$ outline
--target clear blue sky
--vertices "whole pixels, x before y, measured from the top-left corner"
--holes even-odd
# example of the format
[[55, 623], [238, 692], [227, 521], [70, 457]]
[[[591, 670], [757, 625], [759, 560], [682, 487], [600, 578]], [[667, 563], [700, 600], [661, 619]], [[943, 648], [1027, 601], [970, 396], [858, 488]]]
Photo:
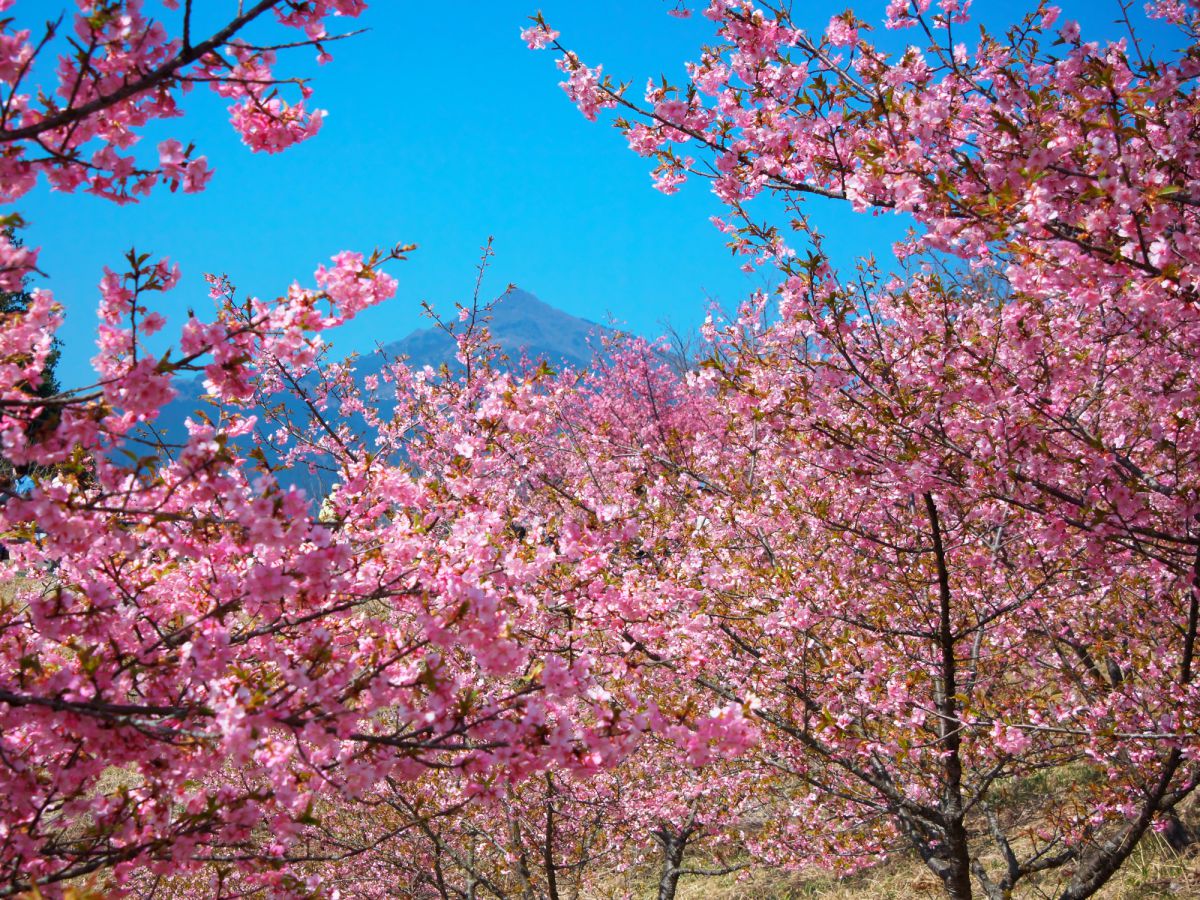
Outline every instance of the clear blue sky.
[[[720, 210], [702, 183], [667, 198], [650, 188], [649, 163], [628, 151], [618, 131], [585, 120], [563, 95], [550, 52], [531, 53], [517, 37], [539, 0], [474, 0], [435, 4], [375, 0], [361, 21], [370, 31], [336, 47], [334, 63], [316, 68], [307, 49], [294, 54], [279, 70], [314, 75], [315, 104], [330, 111], [318, 137], [277, 157], [251, 154], [228, 126], [222, 100], [199, 89], [187, 99], [188, 116], [148, 135], [148, 141], [170, 135], [195, 142], [217, 171], [207, 191], [198, 195], [161, 193], [124, 209], [86, 195], [55, 195], [41, 188], [15, 206], [31, 223], [25, 240], [42, 247], [41, 266], [68, 312], [61, 380], [68, 386], [90, 382], [96, 288], [104, 264], [116, 267], [129, 246], [178, 260], [185, 276], [181, 286], [165, 297], [161, 311], [177, 325], [188, 308], [209, 309], [202, 273], [226, 272], [242, 290], [264, 297], [277, 295], [294, 279], [309, 284], [314, 266], [340, 249], [368, 249], [403, 241], [420, 244], [412, 260], [391, 269], [400, 281], [398, 298], [331, 335], [338, 351], [365, 350], [422, 326], [421, 299], [443, 308], [469, 297], [480, 246], [494, 235], [496, 255], [485, 290], [495, 295], [510, 281], [570, 313], [601, 322], [610, 316], [648, 337], [659, 334], [665, 321], [690, 330], [702, 320], [710, 299], [731, 307], [763, 281], [742, 273], [707, 218]], [[677, 77], [709, 34], [707, 19], [672, 19], [663, 0], [540, 0], [542, 12], [584, 59], [640, 86], [661, 72]], [[860, 216], [829, 203], [820, 209], [819, 223], [843, 261], [871, 251], [882, 254], [901, 232], [901, 219]], [[1091, 33], [1111, 34], [1117, 4], [1065, 3]], [[23, 22], [36, 22], [62, 9], [61, 1], [21, 0], [14, 11]], [[992, 24], [1026, 5], [984, 0], [974, 8]], [[811, 3], [814, 26], [848, 3]], [[861, 14], [878, 19], [884, 3], [855, 3]], [[216, 12], [232, 4], [208, 0]]]

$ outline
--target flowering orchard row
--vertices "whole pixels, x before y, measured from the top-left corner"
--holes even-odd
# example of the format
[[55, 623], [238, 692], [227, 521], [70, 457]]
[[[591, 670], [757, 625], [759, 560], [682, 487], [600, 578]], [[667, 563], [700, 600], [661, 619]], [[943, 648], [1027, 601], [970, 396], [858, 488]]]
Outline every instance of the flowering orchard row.
[[[713, 0], [701, 8], [714, 32], [679, 86], [653, 81], [642, 96], [580, 59], [540, 17], [523, 37], [557, 55], [567, 93], [588, 118], [610, 117], [668, 194], [688, 179], [707, 180], [727, 211], [716, 223], [751, 264], [778, 271], [779, 288], [706, 325], [704, 358], [680, 370], [652, 345], [615, 337], [588, 373], [498, 364], [478, 298], [452, 323], [461, 366], [442, 373], [394, 362], [364, 385], [328, 355], [322, 333], [396, 293], [389, 269], [413, 249], [341, 254], [268, 302], [210, 276], [215, 315], [184, 320], [167, 355], [146, 352], [181, 274], [167, 260], [134, 255], [103, 276], [94, 387], [39, 394], [63, 310], [41, 287], [0, 326], [3, 578], [0, 606], [0, 895], [573, 897], [626, 868], [652, 860], [664, 900], [684, 877], [756, 865], [850, 871], [905, 848], [920, 856], [949, 897], [1007, 898], [1032, 886], [1068, 900], [1094, 895], [1153, 827], [1187, 833], [1179, 818], [1200, 777], [1197, 635], [1200, 611], [1200, 112], [1197, 8], [1168, 0], [1146, 11], [1182, 50], [1154, 57], [1128, 7], [1129, 37], [1096, 44], [1044, 3], [1000, 35], [969, 27], [967, 3], [893, 0], [883, 23], [914, 43], [897, 53], [873, 44], [869, 9], [805, 29], [785, 3]], [[327, 59], [333, 19], [362, 13], [360, 0], [264, 0], [236, 5], [218, 32], [195, 35], [188, 0], [152, 22], [137, 0], [95, 0], [38, 31], [11, 0], [0, 28], [0, 197], [10, 205], [41, 185], [128, 202], [159, 188], [201, 191], [213, 174], [200, 151], [168, 139], [149, 152], [137, 140], [148, 121], [179, 115], [179, 95], [200, 85], [232, 100], [231, 122], [252, 150], [277, 152], [318, 132], [307, 84], [278, 74], [277, 53], [310, 46]], [[804, 201], [814, 194], [913, 222], [893, 267], [835, 271]], [[211, 399], [176, 446], [148, 437], [178, 378], [201, 376]], [[19, 244], [15, 212], [0, 243], [0, 288], [17, 292], [36, 278], [37, 251]], [[321, 509], [280, 476], [297, 465], [326, 468], [335, 484]], [[757, 195], [772, 195], [790, 222], [757, 219]], [[1012, 797], [1033, 782], [1056, 785], [1014, 807]], [[33, 82], [56, 52], [53, 84]]]

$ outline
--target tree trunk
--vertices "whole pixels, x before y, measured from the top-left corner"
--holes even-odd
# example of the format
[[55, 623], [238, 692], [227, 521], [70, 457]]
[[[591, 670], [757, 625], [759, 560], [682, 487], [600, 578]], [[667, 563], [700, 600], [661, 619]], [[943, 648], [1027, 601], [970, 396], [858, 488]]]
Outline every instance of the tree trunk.
[[547, 772], [546, 777], [547, 794], [545, 804], [545, 830], [543, 844], [543, 862], [547, 884], [548, 900], [559, 900], [557, 880], [557, 866], [554, 859], [555, 824], [554, 815], [554, 787], [552, 776]]
[[938, 580], [938, 604], [939, 620], [937, 642], [940, 653], [940, 679], [936, 685], [939, 737], [943, 758], [944, 782], [940, 807], [943, 819], [944, 845], [934, 848], [933, 857], [939, 865], [935, 869], [952, 900], [971, 900], [972, 886], [968, 840], [963, 821], [961, 741], [962, 726], [959, 716], [957, 696], [959, 690], [954, 629], [952, 617], [952, 597], [948, 564], [937, 505], [932, 494], [926, 493], [924, 497], [929, 520]]
[[657, 832], [656, 836], [663, 851], [663, 863], [658, 887], [657, 900], [675, 900], [678, 882], [681, 874], [683, 858], [686, 844], [686, 840], [682, 835], [674, 833], [664, 828]]

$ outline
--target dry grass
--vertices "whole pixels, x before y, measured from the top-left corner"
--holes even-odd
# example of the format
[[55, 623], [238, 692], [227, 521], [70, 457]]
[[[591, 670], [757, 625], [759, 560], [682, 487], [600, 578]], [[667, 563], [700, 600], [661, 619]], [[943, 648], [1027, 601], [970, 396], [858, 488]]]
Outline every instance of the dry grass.
[[[753, 859], [741, 872], [721, 877], [685, 877], [679, 883], [678, 900], [905, 900], [909, 898], [940, 898], [946, 896], [940, 882], [914, 854], [898, 854], [886, 862], [852, 876], [839, 878], [822, 871], [790, 872], [755, 866]], [[1148, 833], [1115, 876], [1095, 896], [1101, 900], [1147, 900], [1151, 898], [1176, 898], [1200, 900], [1200, 843], [1179, 854], [1158, 833]], [[1089, 784], [1098, 776], [1092, 767], [1077, 763], [996, 785], [991, 800], [1003, 820], [1019, 857], [1031, 852], [1023, 833], [1045, 815], [1047, 797], [1062, 797], [1072, 789]], [[1040, 900], [1059, 896], [1070, 871], [1044, 873], [1019, 882], [1013, 900]], [[657, 875], [644, 869], [608, 883], [596, 898], [611, 896], [654, 897]], [[998, 876], [1004, 866], [998, 851], [988, 854], [992, 846], [985, 832], [979, 830], [971, 842], [983, 852], [982, 863]], [[1200, 834], [1200, 798], [1193, 798], [1177, 811], [1194, 834]]]
[[[945, 897], [941, 883], [914, 854], [905, 854], [853, 876], [841, 878], [814, 871], [794, 873], [758, 868], [751, 863], [742, 873], [714, 878], [695, 877], [680, 881], [679, 900], [902, 900], [906, 898]], [[1200, 900], [1200, 843], [1179, 854], [1159, 835], [1149, 832], [1115, 876], [1095, 896], [1101, 900], [1147, 900], [1151, 898], [1181, 898], [1185, 900]], [[1014, 825], [1036, 823], [1044, 814], [1046, 797], [1058, 797], [1099, 777], [1092, 767], [1079, 763], [996, 785], [991, 801], [1002, 817]], [[1065, 884], [1064, 872], [1050, 872], [1019, 882], [1013, 898], [1057, 898]], [[989, 855], [990, 839], [981, 833], [975, 836], [984, 852], [982, 861], [991, 872], [999, 874], [1003, 865], [999, 852]], [[1191, 801], [1178, 811], [1193, 833], [1200, 833], [1200, 802]], [[1011, 840], [1018, 855], [1029, 851], [1018, 827], [1013, 829]], [[635, 896], [654, 896], [651, 887], [644, 882], [632, 892]]]
[[[750, 874], [707, 878], [695, 877], [681, 881], [678, 893], [679, 900], [902, 900], [926, 897], [935, 898], [944, 896], [940, 883], [916, 858], [903, 858], [874, 868], [844, 880], [822, 875], [751, 869]], [[1151, 834], [1145, 838], [1115, 877], [1096, 895], [1099, 900], [1148, 900], [1152, 898], [1181, 898], [1185, 900], [1200, 900], [1200, 848], [1195, 847], [1183, 854], [1176, 853], [1159, 836]], [[1056, 896], [1061, 883], [1053, 878], [1019, 884], [1016, 897], [1040, 898]], [[653, 896], [649, 886], [644, 886], [637, 896]]]

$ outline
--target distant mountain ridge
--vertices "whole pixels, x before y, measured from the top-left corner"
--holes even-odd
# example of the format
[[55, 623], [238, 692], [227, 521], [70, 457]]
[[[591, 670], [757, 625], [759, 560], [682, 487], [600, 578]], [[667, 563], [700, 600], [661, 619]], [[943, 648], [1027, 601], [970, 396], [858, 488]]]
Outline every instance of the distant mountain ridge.
[[[492, 338], [506, 357], [515, 362], [524, 354], [532, 360], [544, 359], [552, 363], [566, 363], [575, 369], [589, 366], [597, 350], [596, 341], [598, 336], [610, 330], [593, 322], [569, 314], [544, 302], [529, 292], [514, 288], [496, 301], [491, 310], [488, 325]], [[443, 363], [453, 364], [456, 350], [453, 340], [442, 329], [432, 327], [416, 330], [402, 339], [385, 344], [381, 348], [387, 358], [405, 357], [416, 368], [428, 365], [436, 367]], [[369, 355], [365, 353], [361, 360], [364, 364], [370, 365]]]
[[[529, 292], [513, 289], [498, 299], [491, 308], [488, 326], [493, 341], [511, 362], [516, 363], [524, 355], [533, 361], [544, 359], [553, 366], [588, 367], [599, 351], [599, 337], [612, 330], [572, 315], [545, 303]], [[405, 357], [413, 367], [448, 365], [453, 370], [456, 366], [456, 342], [442, 329], [432, 327], [416, 330], [402, 338], [382, 344], [378, 350], [360, 354], [355, 363], [355, 377], [360, 385], [365, 377], [379, 373], [387, 361]], [[162, 440], [176, 444], [186, 441], [186, 419], [211, 408], [206, 399], [202, 377], [175, 382], [177, 396], [161, 412], [153, 429]], [[304, 486], [312, 496], [321, 496], [329, 487], [324, 477], [290, 472], [284, 480]], [[297, 401], [294, 411], [301, 416], [305, 415], [302, 404]], [[381, 411], [386, 413], [392, 404], [386, 403]]]

